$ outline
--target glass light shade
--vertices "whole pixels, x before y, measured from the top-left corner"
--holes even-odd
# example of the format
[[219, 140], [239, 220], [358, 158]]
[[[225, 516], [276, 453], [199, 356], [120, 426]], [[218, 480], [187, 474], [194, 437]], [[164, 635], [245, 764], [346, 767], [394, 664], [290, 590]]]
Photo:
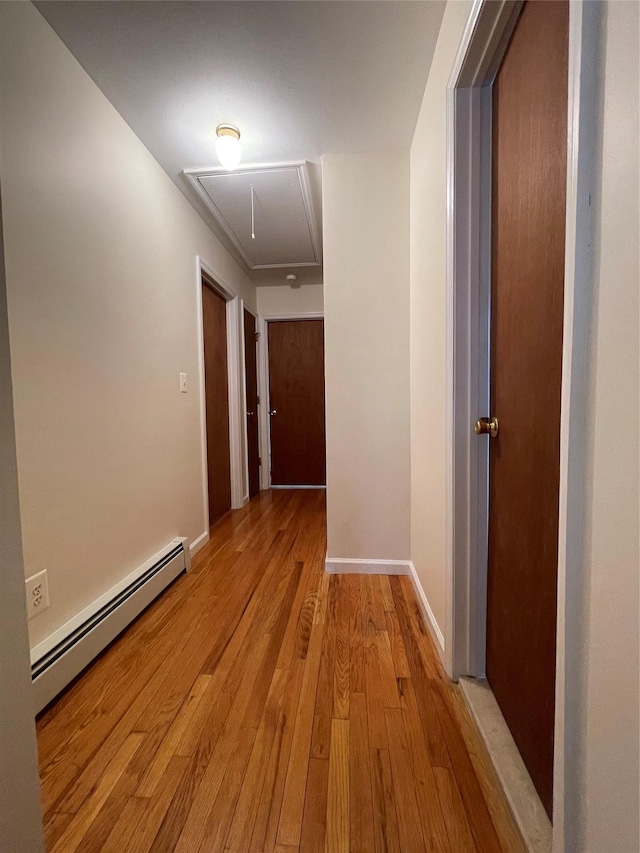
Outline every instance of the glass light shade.
[[216, 139], [216, 150], [219, 161], [223, 168], [228, 171], [232, 171], [239, 165], [241, 157], [241, 145], [239, 136], [228, 134], [223, 131]]

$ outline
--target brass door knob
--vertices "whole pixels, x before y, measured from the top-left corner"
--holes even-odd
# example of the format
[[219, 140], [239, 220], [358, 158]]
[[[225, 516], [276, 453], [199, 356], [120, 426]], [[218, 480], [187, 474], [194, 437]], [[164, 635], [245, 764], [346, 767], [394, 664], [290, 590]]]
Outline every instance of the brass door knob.
[[476, 435], [488, 434], [491, 438], [495, 438], [498, 434], [499, 429], [499, 425], [497, 417], [493, 417], [489, 418], [481, 418], [476, 421], [475, 428]]

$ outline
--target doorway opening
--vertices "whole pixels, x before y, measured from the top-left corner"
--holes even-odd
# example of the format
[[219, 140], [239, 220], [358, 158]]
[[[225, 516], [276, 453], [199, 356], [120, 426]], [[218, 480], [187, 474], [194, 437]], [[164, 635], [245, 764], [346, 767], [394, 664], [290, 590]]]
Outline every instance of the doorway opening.
[[214, 281], [203, 275], [202, 284], [205, 408], [206, 413], [209, 529], [231, 509], [231, 475], [227, 343], [226, 299], [217, 291]]
[[198, 317], [199, 323], [202, 473], [204, 508], [204, 534], [193, 544], [199, 547], [208, 540], [210, 528], [229, 510], [241, 508], [249, 499], [245, 489], [246, 459], [244, 380], [242, 373], [242, 301], [216, 272], [199, 257], [196, 260]]
[[261, 318], [262, 375], [263, 391], [266, 404], [263, 408], [263, 446], [269, 449], [269, 464], [263, 472], [263, 488], [326, 488], [325, 388], [324, 375], [324, 320], [321, 314], [271, 316]]
[[259, 413], [260, 399], [258, 391], [258, 365], [257, 348], [259, 336], [257, 329], [257, 317], [244, 305], [243, 317], [244, 339], [244, 346], [246, 421], [247, 467], [246, 484], [246, 490], [249, 500], [260, 491], [260, 470], [262, 462], [260, 455], [259, 436]]
[[[446, 671], [455, 680], [465, 675], [482, 680], [487, 672], [487, 590], [490, 538], [489, 439], [473, 435], [475, 419], [496, 415], [500, 424], [500, 412], [490, 410], [492, 399], [490, 348], [492, 344], [492, 227], [493, 85], [525, 5], [521, 2], [476, 3], [456, 56], [447, 91], [447, 331], [447, 460]], [[555, 665], [555, 718], [552, 713], [553, 768], [546, 771], [553, 793], [553, 829], [541, 809], [548, 837], [563, 850], [563, 818], [571, 757], [565, 754], [564, 732], [573, 712], [565, 702], [563, 677], [567, 664], [565, 639], [572, 616], [566, 608], [566, 588], [581, 592], [578, 577], [581, 521], [576, 486], [582, 474], [581, 434], [576, 422], [583, 417], [580, 332], [584, 334], [588, 316], [585, 289], [576, 285], [577, 275], [588, 271], [590, 228], [588, 214], [589, 194], [593, 186], [590, 133], [597, 116], [594, 81], [598, 54], [598, 13], [586, 4], [568, 4], [568, 102], [563, 118], [566, 124], [564, 139], [567, 169], [561, 192], [566, 189], [561, 262], [564, 281], [560, 297], [565, 299], [561, 315], [560, 389], [561, 413], [557, 437], [555, 525], [557, 607], [552, 615], [557, 619]], [[530, 838], [509, 788], [510, 781], [502, 777], [521, 829]], [[575, 440], [569, 454], [569, 435]]]

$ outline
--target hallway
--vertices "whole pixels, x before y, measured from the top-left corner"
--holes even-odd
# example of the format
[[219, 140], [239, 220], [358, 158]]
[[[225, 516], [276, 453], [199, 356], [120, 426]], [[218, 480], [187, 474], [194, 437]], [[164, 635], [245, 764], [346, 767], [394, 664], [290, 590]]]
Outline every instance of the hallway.
[[422, 622], [409, 578], [325, 574], [325, 492], [303, 490], [262, 492], [244, 509], [230, 513], [213, 529], [211, 541], [196, 557], [191, 573], [178, 579], [37, 721], [46, 848], [57, 853], [80, 851], [237, 851], [403, 851], [502, 851], [516, 853], [523, 849], [503, 797], [457, 690], [447, 680]]

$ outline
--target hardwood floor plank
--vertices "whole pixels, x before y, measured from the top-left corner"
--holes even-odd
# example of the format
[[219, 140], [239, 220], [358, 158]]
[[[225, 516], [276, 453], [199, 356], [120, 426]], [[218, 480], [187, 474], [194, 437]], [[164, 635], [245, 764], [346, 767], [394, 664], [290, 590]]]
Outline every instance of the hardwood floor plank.
[[[137, 775], [128, 772], [128, 768], [120, 777], [101, 808], [92, 821], [88, 830], [77, 848], [77, 853], [95, 853], [102, 850], [114, 824], [120, 821], [123, 811], [127, 812], [133, 799], [138, 780]], [[129, 824], [129, 834], [131, 829]]]
[[277, 668], [285, 669], [289, 668], [293, 658], [303, 659], [303, 655], [299, 653], [301, 649], [298, 639], [300, 618], [307, 594], [309, 585], [313, 577], [318, 574], [319, 570], [312, 560], [307, 560], [303, 565], [300, 581], [292, 607], [291, 614], [285, 633], [277, 663]]
[[[97, 708], [104, 709], [108, 703], [114, 703], [132, 685], [137, 685], [137, 673], [134, 666], [136, 647], [133, 642], [123, 653], [118, 650], [117, 640], [95, 663], [77, 683], [77, 690], [67, 691], [41, 715], [38, 721], [39, 758], [42, 770], [46, 769], [60, 751], [68, 749], [69, 731], [80, 731], [88, 726], [95, 716]], [[131, 627], [132, 637], [143, 635], [141, 639], [150, 646], [151, 656], [157, 651], [154, 647], [161, 643], [164, 635], [167, 645], [171, 642], [163, 631], [169, 628], [169, 619], [148, 637], [138, 628], [146, 622], [138, 619]]]
[[217, 741], [212, 755], [192, 803], [175, 847], [176, 852], [197, 850], [204, 839], [209, 811], [211, 804], [216, 798], [223, 782], [228, 765], [239, 760], [238, 756], [244, 756], [245, 741], [240, 737], [242, 719], [250, 698], [255, 676], [266, 654], [269, 637], [263, 634], [254, 652], [254, 657], [251, 664], [245, 671], [245, 676], [240, 684], [234, 697], [223, 729]]
[[322, 758], [310, 757], [302, 827], [299, 849], [301, 853], [323, 853], [325, 848], [329, 767], [329, 758]]
[[386, 750], [388, 746], [387, 732], [385, 719], [383, 694], [377, 645], [373, 644], [367, 646], [365, 652], [365, 675], [369, 741], [370, 747], [379, 750]]
[[242, 726], [248, 728], [257, 728], [264, 711], [265, 703], [272, 683], [283, 638], [289, 618], [291, 605], [299, 584], [302, 564], [297, 561], [292, 572], [280, 606], [277, 619], [270, 633], [266, 634], [269, 638], [264, 663], [259, 669], [250, 700], [243, 718]]
[[179, 746], [184, 734], [189, 728], [202, 699], [211, 683], [212, 676], [204, 674], [197, 677], [191, 690], [157, 751], [153, 760], [143, 777], [135, 794], [139, 797], [147, 798], [153, 795], [166, 769]]
[[400, 708], [400, 703], [390, 641], [387, 631], [377, 631], [374, 640], [377, 652], [379, 678], [383, 704], [385, 708]]
[[[186, 822], [190, 821], [187, 836], [200, 838], [207, 797], [211, 795], [212, 787], [217, 792], [224, 770], [224, 762], [229, 760], [235, 734], [239, 729], [256, 687], [253, 676], [260, 671], [273, 638], [266, 634], [260, 634], [261, 622], [256, 632], [252, 617], [254, 610], [247, 609], [243, 617], [245, 627], [240, 636], [241, 642], [231, 642], [224, 653], [229, 652], [229, 660], [222, 672], [227, 674], [223, 687], [214, 706], [210, 719], [211, 726], [205, 730], [203, 738], [199, 741], [191, 762], [185, 785], [177, 792], [168, 814], [154, 843], [153, 851], [174, 850]], [[260, 682], [256, 689], [263, 689]]]
[[311, 750], [311, 743], [324, 625], [314, 624], [311, 632], [296, 719], [277, 835], [277, 843], [283, 845], [299, 845], [301, 833], [309, 758]]
[[451, 702], [456, 721], [460, 728], [487, 805], [502, 848], [507, 853], [526, 853], [526, 846], [516, 825], [489, 755], [471, 717], [460, 689], [455, 685], [448, 685], [444, 682], [445, 689], [451, 694]]
[[411, 700], [415, 694], [415, 707], [419, 714], [428, 745], [431, 765], [449, 767], [451, 763], [440, 720], [437, 713], [431, 689], [433, 682], [428, 677], [421, 654], [419, 641], [413, 627], [399, 577], [391, 577], [390, 583], [396, 605], [396, 611], [409, 666], [411, 678], [411, 690], [407, 692], [407, 699]]
[[110, 764], [100, 783], [87, 799], [72, 821], [68, 825], [56, 844], [53, 848], [53, 853], [74, 853], [107, 799], [112, 790], [139, 748], [145, 735], [138, 733], [134, 733], [128, 736]]
[[349, 719], [350, 675], [350, 641], [348, 581], [345, 575], [336, 575], [332, 580], [338, 587], [337, 618], [335, 628], [335, 647], [334, 670], [333, 699], [333, 718], [344, 719]]
[[386, 616], [383, 597], [382, 598], [378, 576], [364, 575], [362, 577], [366, 603], [366, 612], [370, 630], [374, 633], [378, 631], [386, 631]]
[[43, 819], [43, 825], [46, 842], [46, 848], [49, 852], [63, 833], [69, 824], [75, 817], [74, 813], [68, 813], [61, 811], [53, 811], [45, 823]]
[[152, 853], [172, 853], [175, 847], [214, 752], [215, 747], [226, 722], [232, 702], [228, 694], [221, 693], [209, 711], [209, 715], [204, 723], [198, 739], [189, 758], [189, 764], [181, 782], [177, 788], [151, 847]]
[[261, 796], [269, 764], [269, 760], [276, 735], [281, 710], [287, 671], [277, 670], [274, 674], [263, 714], [253, 747], [225, 846], [226, 851], [249, 850], [257, 813], [255, 806]]
[[378, 579], [384, 607], [386, 613], [391, 613], [395, 612], [395, 605], [388, 575], [379, 575]]
[[[66, 743], [61, 744], [55, 759], [41, 769], [41, 793], [45, 824], [54, 810], [76, 812], [134, 726], [135, 721], [142, 710], [150, 705], [168, 674], [166, 670], [158, 671], [154, 657], [138, 672], [143, 676], [120, 696], [114, 706], [103, 709], [97, 705], [90, 724], [76, 730], [70, 729]], [[183, 637], [173, 642], [180, 652], [185, 647], [188, 637]], [[208, 614], [206, 610], [195, 623], [196, 631], [203, 624]], [[98, 745], [102, 746], [97, 755]]]
[[424, 836], [428, 850], [434, 853], [457, 853], [457, 848], [450, 846], [446, 823], [452, 818], [444, 808], [431, 764], [428, 745], [425, 737], [417, 707], [411, 681], [407, 679], [399, 679], [401, 707], [409, 754], [414, 780], [419, 813]]
[[398, 831], [395, 799], [389, 754], [387, 749], [371, 749], [372, 792], [374, 811], [374, 827], [375, 849], [376, 853], [401, 853]]
[[[61, 745], [68, 746], [68, 729], [77, 730], [86, 718], [95, 716], [96, 708], [104, 709], [107, 703], [117, 700], [129, 684], [135, 683], [139, 678], [139, 644], [148, 650], [149, 661], [156, 654], [162, 654], [164, 648], [176, 642], [171, 632], [176, 622], [185, 618], [184, 607], [177, 609], [176, 603], [185, 601], [188, 596], [189, 582], [184, 574], [143, 615], [134, 621], [124, 636], [115, 641], [92, 665], [73, 686], [73, 690], [67, 690], [39, 717], [38, 724], [39, 754], [42, 768], [47, 765]], [[193, 615], [202, 611], [202, 601], [193, 598]], [[159, 643], [163, 643], [163, 649], [155, 648]], [[215, 572], [211, 572], [213, 581]]]
[[148, 806], [147, 800], [132, 797], [127, 802], [118, 820], [107, 828], [108, 833], [104, 843], [99, 842], [92, 848], [88, 848], [93, 853], [112, 853], [126, 850], [132, 833], [132, 827], [135, 827], [142, 818]]
[[349, 685], [350, 693], [366, 693], [366, 665], [367, 627], [365, 619], [365, 602], [362, 576], [358, 575], [346, 575], [349, 599], [350, 649], [350, 670]]
[[[207, 853], [212, 850], [219, 851], [223, 850], [243, 781], [247, 765], [252, 751], [256, 736], [256, 730], [242, 728], [236, 736], [234, 750], [226, 767], [218, 793], [208, 813], [202, 840], [198, 850]], [[175, 853], [181, 849], [191, 850], [190, 846], [181, 847], [180, 842]]]
[[327, 799], [327, 813], [325, 851], [329, 853], [349, 853], [350, 847], [350, 796], [349, 775], [350, 721], [341, 718], [332, 720], [331, 749], [329, 763]]
[[[243, 622], [253, 625], [253, 618], [259, 613], [264, 623], [268, 617], [265, 612], [260, 612], [259, 604], [271, 578], [269, 573], [257, 571], [259, 564], [253, 557], [252, 552], [244, 551], [237, 565], [239, 575], [238, 586], [243, 587], [242, 591], [229, 589], [228, 594], [221, 601], [222, 611], [225, 615], [224, 620], [218, 630], [218, 636], [203, 666], [203, 672], [215, 672], [221, 656], [239, 624]], [[269, 553], [269, 558], [273, 557], [273, 551], [287, 553], [290, 543], [284, 538], [274, 545]], [[247, 655], [247, 643], [239, 653]], [[237, 602], [234, 592], [240, 592], [240, 598]]]
[[333, 709], [334, 674], [338, 587], [336, 583], [331, 582], [332, 576], [328, 576], [329, 582], [327, 593], [327, 602], [325, 610], [324, 632], [316, 698], [311, 753], [312, 757], [328, 760], [330, 751], [331, 725]]
[[209, 542], [194, 558], [191, 572], [178, 578], [38, 719], [46, 851], [62, 853], [196, 853], [308, 853], [349, 851], [461, 853], [476, 851], [525, 853], [486, 752], [455, 686], [448, 683], [407, 577], [326, 575], [323, 568], [326, 551], [324, 491], [261, 492], [242, 510], [230, 512], [211, 529]]
[[[126, 840], [126, 847], [127, 853], [148, 853], [171, 802], [174, 792], [179, 784], [188, 766], [188, 758], [174, 755], [167, 765], [160, 779], [152, 797], [147, 798], [138, 796], [133, 797], [129, 802], [137, 805], [142, 802], [144, 809], [135, 809], [135, 824], [131, 820], [131, 815], [122, 813], [119, 820], [129, 827], [129, 835]], [[116, 832], [108, 838], [104, 847], [95, 849], [101, 849], [103, 853], [119, 853], [122, 848], [122, 842], [120, 833]]]
[[488, 853], [501, 850], [501, 846], [477, 777], [462, 735], [455, 723], [450, 705], [441, 691], [440, 683], [436, 682], [433, 687], [438, 716], [441, 722], [455, 777], [474, 840], [479, 849]]
[[447, 816], [447, 829], [450, 847], [456, 853], [476, 853], [477, 848], [474, 842], [456, 782], [451, 772], [446, 768], [433, 768], [440, 800], [444, 811]]
[[372, 789], [366, 696], [362, 693], [355, 693], [350, 696], [349, 763], [350, 824], [350, 853], [368, 853], [375, 848], [374, 833]]
[[410, 578], [405, 576], [401, 576], [394, 579], [402, 592], [402, 596], [405, 604], [405, 610], [416, 639], [417, 645], [427, 677], [435, 679], [446, 677], [441, 661], [437, 652], [430, 632], [424, 621]]
[[421, 617], [417, 608], [410, 607], [409, 596], [411, 591], [401, 585], [405, 578], [391, 578], [391, 586], [412, 676], [411, 683], [415, 692], [416, 706], [428, 740], [432, 766], [453, 770], [475, 843], [483, 851], [496, 851], [501, 849], [500, 843], [463, 737], [453, 718], [450, 699], [443, 687], [444, 680], [440, 673], [440, 667], [435, 660], [436, 654], [426, 628], [421, 623]]
[[288, 671], [281, 711], [279, 717], [262, 793], [256, 815], [250, 850], [255, 852], [272, 849], [275, 845], [294, 732], [296, 713], [299, 702], [305, 667], [305, 661], [297, 659], [292, 662]]
[[385, 715], [389, 744], [389, 754], [395, 798], [399, 841], [402, 850], [411, 850], [415, 853], [426, 850], [418, 810], [415, 788], [415, 782], [410, 762], [402, 713], [399, 709], [385, 709]]
[[[138, 725], [146, 731], [145, 713], [152, 722], [162, 713], [166, 727], [171, 722], [167, 714], [167, 692], [171, 697], [170, 708], [177, 712], [178, 703], [174, 689], [176, 679], [189, 688], [206, 645], [207, 637], [219, 639], [210, 623], [215, 624], [216, 605], [220, 606], [219, 602], [213, 601], [208, 608], [201, 603], [188, 633], [183, 632], [164, 653], [162, 669], [152, 659], [151, 671], [146, 665], [138, 680], [137, 693], [123, 695], [114, 708], [96, 716], [90, 732], [73, 733], [68, 742], [65, 763], [65, 773], [57, 776], [51, 764], [44, 771], [42, 782], [45, 828], [53, 808], [74, 812], [78, 810], [88, 793], [99, 780], [106, 766], [129, 733]], [[157, 743], [158, 732], [142, 745], [146, 758]], [[47, 810], [47, 793], [56, 798], [52, 806]], [[100, 749], [94, 756], [96, 745], [106, 734]], [[183, 658], [189, 660], [189, 666], [185, 667]]]
[[395, 609], [386, 612], [387, 627], [390, 643], [394, 670], [396, 678], [410, 678], [411, 676], [407, 655], [397, 615]]

